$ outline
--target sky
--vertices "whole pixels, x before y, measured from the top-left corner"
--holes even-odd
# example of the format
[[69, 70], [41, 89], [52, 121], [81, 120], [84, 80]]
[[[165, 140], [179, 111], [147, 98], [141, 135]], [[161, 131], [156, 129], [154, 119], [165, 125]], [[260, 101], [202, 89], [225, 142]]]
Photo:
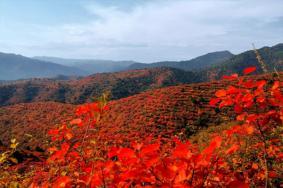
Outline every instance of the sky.
[[51, 56], [68, 58], [126, 60], [133, 60], [141, 62], [151, 62], [167, 60], [184, 60], [215, 51], [228, 50], [235, 54], [252, 49], [252, 42], [258, 47], [270, 46], [283, 42], [283, 0], [278, 0], [0, 0], [0, 52], [21, 54], [27, 56]]

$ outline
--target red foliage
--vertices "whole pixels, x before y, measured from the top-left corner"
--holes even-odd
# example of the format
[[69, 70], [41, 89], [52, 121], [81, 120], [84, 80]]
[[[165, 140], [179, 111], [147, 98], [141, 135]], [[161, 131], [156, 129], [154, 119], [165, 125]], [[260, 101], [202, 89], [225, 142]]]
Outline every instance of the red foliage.
[[[77, 113], [81, 119], [76, 119], [58, 129], [48, 132], [60, 146], [50, 149], [51, 155], [46, 166], [41, 170], [49, 173], [39, 173], [41, 177], [34, 177], [33, 186], [42, 186], [47, 184], [51, 187], [66, 187], [71, 186], [87, 187], [169, 187], [225, 187], [276, 186], [277, 179], [278, 163], [282, 162], [282, 146], [277, 141], [279, 136], [276, 131], [282, 123], [283, 117], [283, 97], [280, 90], [280, 82], [276, 80], [272, 86], [268, 86], [266, 81], [245, 80], [241, 77], [237, 86], [230, 86], [226, 89], [221, 89], [215, 93], [216, 98], [209, 103], [214, 106], [219, 103], [219, 108], [234, 107], [239, 124], [231, 127], [223, 132], [212, 136], [211, 141], [202, 150], [199, 146], [186, 141], [181, 141], [176, 138], [165, 142], [161, 139], [148, 137], [143, 143], [132, 142], [129, 147], [121, 147], [117, 141], [117, 147], [109, 148], [108, 153], [103, 155], [108, 157], [100, 158], [102, 151], [95, 148], [95, 140], [87, 139], [89, 129], [99, 122], [101, 116], [107, 108], [105, 104], [97, 103], [86, 104], [78, 108]], [[66, 135], [73, 135], [73, 130], [78, 128], [83, 129], [84, 133], [82, 137], [71, 137]], [[253, 72], [255, 68], [248, 68], [243, 73], [247, 74]]]
[[244, 69], [243, 73], [245, 74], [243, 75], [249, 74], [255, 71], [256, 69], [256, 67], [249, 67], [245, 69]]

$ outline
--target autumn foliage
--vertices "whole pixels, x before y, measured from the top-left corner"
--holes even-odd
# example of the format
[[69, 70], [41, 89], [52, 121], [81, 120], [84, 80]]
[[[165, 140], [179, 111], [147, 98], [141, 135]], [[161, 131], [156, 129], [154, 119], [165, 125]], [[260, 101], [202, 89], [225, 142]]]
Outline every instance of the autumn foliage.
[[[77, 118], [59, 127], [48, 132], [53, 144], [48, 150], [50, 154], [49, 158], [39, 165], [30, 182], [30, 187], [128, 187], [260, 187], [279, 187], [282, 174], [282, 162], [283, 156], [282, 149], [283, 96], [281, 91], [282, 83], [278, 75], [272, 80], [255, 80], [250, 77], [240, 77], [236, 74], [222, 78], [236, 81], [225, 89], [218, 90], [210, 101], [210, 105], [221, 110], [232, 109], [237, 117], [234, 124], [224, 131], [211, 134], [206, 144], [195, 144], [184, 138], [178, 137], [167, 139], [149, 136], [142, 142], [133, 141], [127, 146], [117, 143], [111, 147], [105, 146], [105, 149], [97, 148], [95, 138], [89, 136], [90, 130], [95, 129], [101, 118], [107, 112], [108, 108], [105, 95], [98, 102], [81, 105], [76, 112]], [[244, 75], [249, 74], [255, 71], [255, 67], [248, 67], [243, 71]]]
[[[280, 89], [280, 80], [270, 84], [266, 80], [256, 81], [233, 75], [227, 79], [239, 79], [238, 84], [216, 92], [216, 97], [210, 101], [211, 105], [223, 108], [232, 106], [237, 116], [238, 125], [233, 126], [218, 135], [212, 135], [211, 141], [204, 149], [187, 141], [181, 141], [177, 138], [166, 143], [158, 138], [150, 138], [141, 143], [132, 142], [130, 147], [111, 147], [104, 158], [100, 158], [101, 154], [95, 148], [95, 140], [86, 140], [88, 130], [93, 127], [107, 108], [105, 102], [87, 104], [78, 108], [77, 114], [81, 118], [73, 120], [67, 125], [63, 125], [61, 128], [49, 131], [53, 141], [57, 141], [60, 145], [49, 148], [51, 155], [46, 162], [46, 166], [34, 178], [33, 187], [41, 186], [52, 187], [70, 187], [71, 185], [95, 187], [140, 187], [144, 186], [151, 187], [213, 187], [217, 186], [228, 187], [268, 186], [279, 185], [280, 172], [282, 159], [282, 149], [280, 145], [280, 128], [283, 118], [282, 103], [283, 99]], [[76, 138], [72, 131], [77, 128], [81, 128], [85, 130], [82, 138]], [[244, 70], [244, 74], [248, 74], [256, 70], [251, 67]]]

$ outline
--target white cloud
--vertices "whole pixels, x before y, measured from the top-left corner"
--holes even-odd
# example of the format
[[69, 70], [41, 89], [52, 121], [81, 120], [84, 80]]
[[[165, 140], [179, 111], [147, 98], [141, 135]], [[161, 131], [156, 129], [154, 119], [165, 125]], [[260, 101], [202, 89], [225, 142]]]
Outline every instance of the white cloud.
[[86, 10], [93, 15], [93, 21], [86, 24], [75, 23], [56, 27], [43, 27], [34, 31], [33, 35], [38, 39], [37, 45], [31, 45], [29, 50], [37, 53], [41, 53], [49, 55], [56, 55], [68, 57], [114, 59], [130, 59], [147, 62], [160, 60], [187, 59], [207, 52], [219, 50], [231, 50], [236, 53], [251, 48], [251, 43], [255, 42], [257, 46], [266, 45], [272, 45], [279, 42], [283, 42], [283, 38], [282, 34], [283, 28], [282, 20], [283, 14], [283, 4], [281, 0], [168, 0], [155, 0], [133, 7], [129, 10], [123, 9], [113, 6], [104, 6], [97, 4], [90, 4], [85, 6]]

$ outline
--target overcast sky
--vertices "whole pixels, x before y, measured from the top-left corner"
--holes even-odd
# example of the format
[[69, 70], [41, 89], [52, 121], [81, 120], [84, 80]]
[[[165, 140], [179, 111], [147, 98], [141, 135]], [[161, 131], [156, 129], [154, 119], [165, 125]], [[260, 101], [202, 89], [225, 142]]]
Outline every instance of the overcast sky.
[[251, 44], [255, 43], [257, 47], [270, 46], [283, 42], [283, 0], [277, 0], [92, 0], [0, 0], [0, 51], [20, 54], [28, 56], [53, 56], [69, 58], [87, 58], [121, 60], [133, 60], [143, 62], [149, 62], [165, 60], [178, 60], [189, 59], [210, 52], [224, 50], [229, 50], [233, 53], [239, 53], [252, 48]]

